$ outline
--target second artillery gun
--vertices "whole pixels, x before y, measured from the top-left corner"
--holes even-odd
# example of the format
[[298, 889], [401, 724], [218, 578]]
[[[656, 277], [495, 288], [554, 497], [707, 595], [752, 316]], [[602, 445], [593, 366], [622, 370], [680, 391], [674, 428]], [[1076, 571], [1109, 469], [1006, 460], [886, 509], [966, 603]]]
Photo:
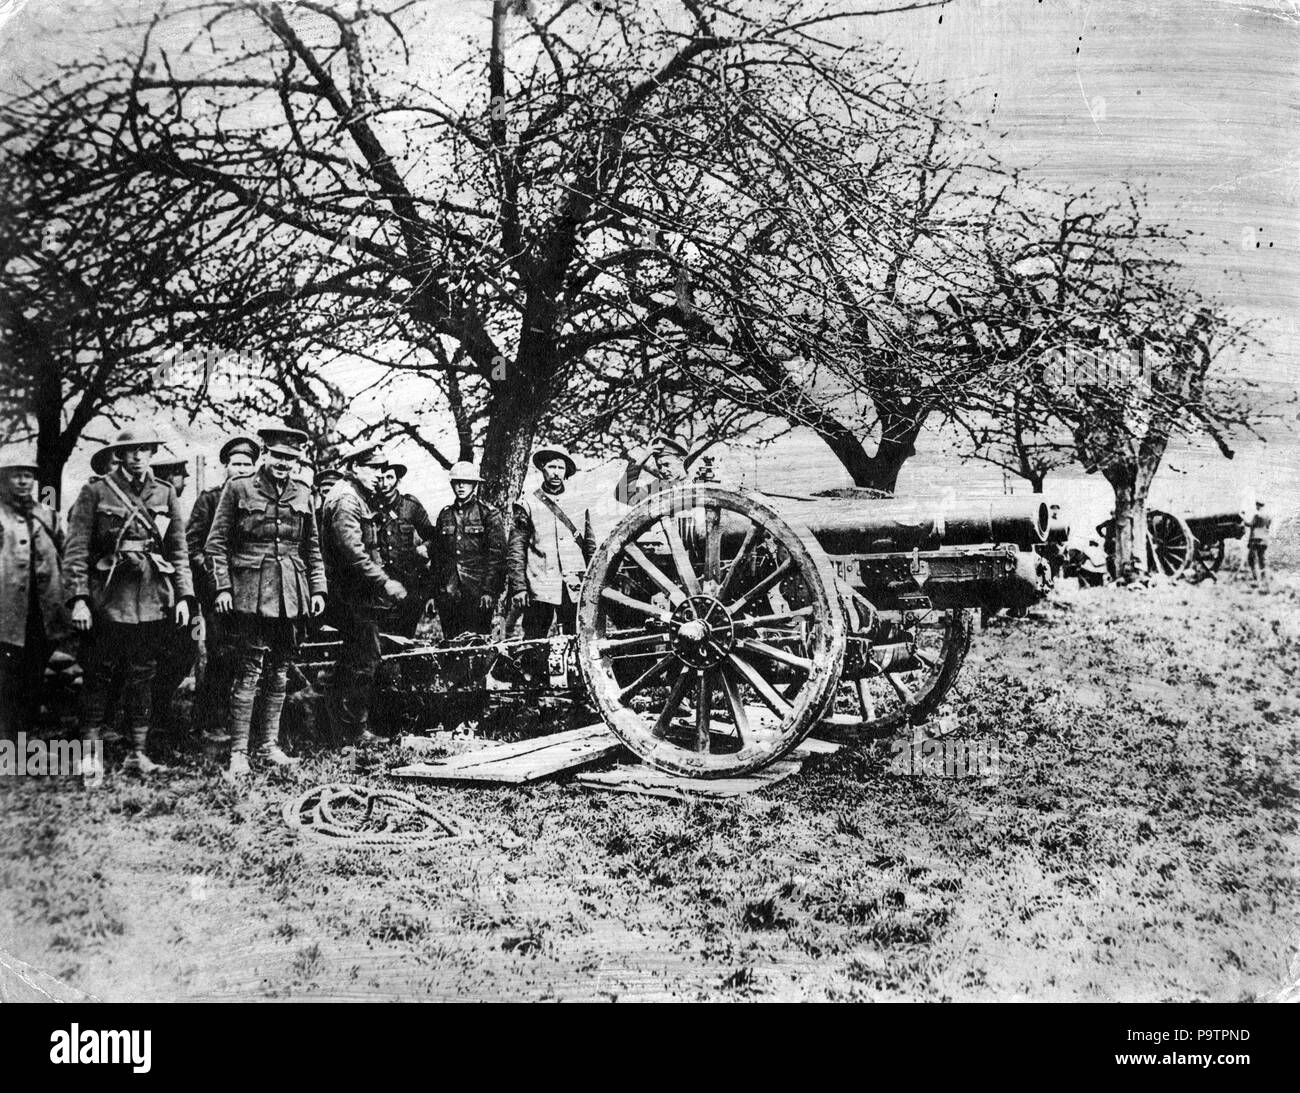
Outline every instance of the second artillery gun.
[[487, 699], [513, 690], [527, 694], [575, 692], [581, 686], [609, 728], [639, 757], [662, 770], [715, 779], [749, 773], [777, 760], [812, 732], [851, 737], [889, 734], [932, 715], [954, 683], [970, 644], [975, 608], [1023, 607], [1039, 599], [1050, 583], [1048, 565], [1035, 551], [1048, 537], [1049, 512], [1042, 500], [1008, 498], [943, 507], [863, 496], [775, 497], [696, 482], [666, 489], [640, 502], [621, 519], [590, 559], [579, 599], [577, 635], [500, 644], [403, 648], [384, 655], [394, 690], [464, 699], [468, 691]]

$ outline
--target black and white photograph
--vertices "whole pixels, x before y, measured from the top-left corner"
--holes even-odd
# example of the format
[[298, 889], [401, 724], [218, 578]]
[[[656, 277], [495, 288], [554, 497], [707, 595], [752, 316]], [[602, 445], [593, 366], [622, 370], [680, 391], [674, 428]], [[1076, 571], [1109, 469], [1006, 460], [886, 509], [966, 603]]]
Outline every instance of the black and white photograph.
[[[72, 1003], [31, 1049], [50, 1065], [110, 1064], [140, 1074], [181, 1032], [125, 1033], [133, 1002], [1094, 1003], [1120, 1031], [1094, 1041], [1099, 1066], [1250, 1069], [1259, 1009], [1300, 1000], [1300, 2], [1262, 0], [0, 0], [0, 1001]], [[1244, 1003], [1199, 1022], [1182, 1003]]]

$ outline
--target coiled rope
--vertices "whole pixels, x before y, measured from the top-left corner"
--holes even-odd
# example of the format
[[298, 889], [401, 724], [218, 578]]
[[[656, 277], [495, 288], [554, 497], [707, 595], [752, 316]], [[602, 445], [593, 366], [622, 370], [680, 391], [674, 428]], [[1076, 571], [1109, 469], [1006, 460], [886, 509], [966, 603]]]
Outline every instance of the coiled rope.
[[480, 838], [477, 828], [458, 817], [433, 809], [410, 794], [349, 783], [333, 783], [316, 787], [287, 802], [282, 811], [285, 822], [297, 833], [328, 844], [355, 846], [408, 846], [421, 844], [472, 842]]

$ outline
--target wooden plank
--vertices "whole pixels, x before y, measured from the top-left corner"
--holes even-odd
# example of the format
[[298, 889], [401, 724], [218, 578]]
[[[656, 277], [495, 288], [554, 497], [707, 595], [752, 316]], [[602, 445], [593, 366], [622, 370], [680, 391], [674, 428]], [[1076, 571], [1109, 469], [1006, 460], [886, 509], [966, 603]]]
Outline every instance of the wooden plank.
[[621, 765], [609, 771], [586, 772], [577, 776], [576, 780], [579, 784], [595, 789], [638, 794], [676, 800], [685, 800], [705, 798], [720, 799], [736, 797], [775, 785], [799, 771], [804, 763], [802, 757], [787, 757], [749, 776], [727, 779], [690, 778], [665, 772], [643, 765], [628, 766]]
[[413, 764], [388, 772], [398, 779], [451, 782], [466, 781], [503, 784], [523, 784], [613, 757], [622, 749], [622, 745], [602, 723], [529, 740], [501, 744], [431, 762]]

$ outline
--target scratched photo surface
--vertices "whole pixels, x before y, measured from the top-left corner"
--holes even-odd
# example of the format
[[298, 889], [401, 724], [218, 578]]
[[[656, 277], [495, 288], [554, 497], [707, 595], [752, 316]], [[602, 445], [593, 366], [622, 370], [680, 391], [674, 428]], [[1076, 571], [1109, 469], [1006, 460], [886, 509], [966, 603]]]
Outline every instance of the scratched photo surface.
[[1265, 0], [0, 0], [0, 1000], [1296, 1001], [1300, 610], [1300, 2]]

